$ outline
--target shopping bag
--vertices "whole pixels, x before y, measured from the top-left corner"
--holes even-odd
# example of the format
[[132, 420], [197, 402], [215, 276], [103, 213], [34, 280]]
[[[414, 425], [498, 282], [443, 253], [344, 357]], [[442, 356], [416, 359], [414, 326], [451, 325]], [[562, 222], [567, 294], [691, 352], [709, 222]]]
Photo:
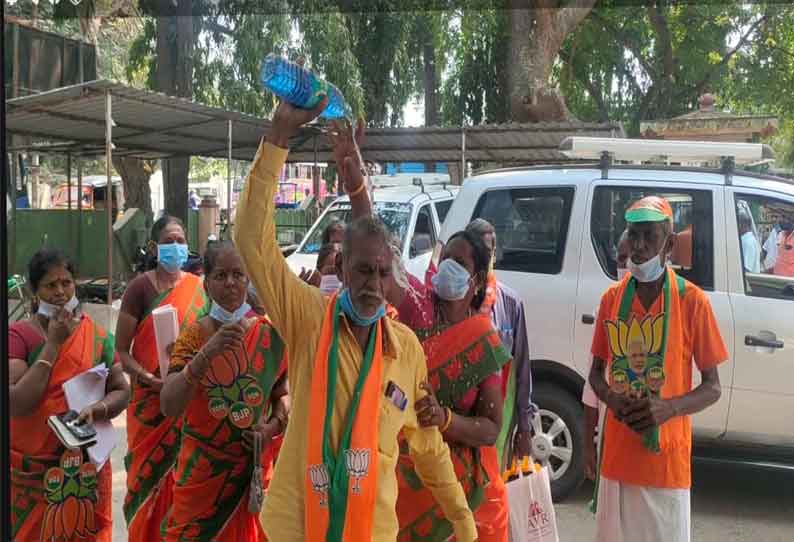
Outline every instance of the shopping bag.
[[506, 483], [509, 506], [509, 542], [559, 542], [555, 513], [552, 500], [548, 467], [543, 467], [528, 475], [520, 475]]

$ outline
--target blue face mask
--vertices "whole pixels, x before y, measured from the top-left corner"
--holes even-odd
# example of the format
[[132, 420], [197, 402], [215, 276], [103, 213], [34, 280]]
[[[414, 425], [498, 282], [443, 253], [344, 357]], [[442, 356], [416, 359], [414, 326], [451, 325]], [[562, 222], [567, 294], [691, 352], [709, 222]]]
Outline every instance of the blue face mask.
[[237, 309], [233, 312], [230, 312], [222, 307], [214, 301], [212, 301], [211, 310], [210, 308], [209, 316], [215, 320], [224, 324], [235, 324], [244, 318], [247, 313], [251, 311], [251, 307], [246, 301]]
[[385, 316], [385, 304], [381, 304], [381, 305], [373, 316], [365, 318], [360, 315], [353, 305], [349, 290], [348, 288], [344, 288], [339, 297], [341, 305], [341, 309], [354, 325], [362, 327], [369, 327]]
[[467, 269], [451, 258], [447, 258], [440, 263], [438, 271], [431, 279], [434, 291], [439, 298], [448, 301], [455, 301], [463, 299], [469, 291], [471, 276]]
[[179, 271], [186, 262], [188, 258], [188, 247], [186, 244], [172, 243], [167, 244], [158, 244], [158, 262], [167, 272], [172, 273]]

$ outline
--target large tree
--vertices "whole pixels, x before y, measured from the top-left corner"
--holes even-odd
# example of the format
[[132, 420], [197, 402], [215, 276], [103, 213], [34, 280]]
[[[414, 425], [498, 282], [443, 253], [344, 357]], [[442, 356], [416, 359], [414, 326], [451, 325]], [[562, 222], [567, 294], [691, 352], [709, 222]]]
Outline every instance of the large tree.
[[570, 106], [576, 115], [588, 120], [612, 120], [624, 122], [630, 135], [638, 135], [640, 122], [646, 120], [670, 118], [690, 111], [696, 107], [699, 96], [710, 89], [723, 99], [723, 90], [731, 87], [732, 74], [736, 61], [744, 57], [759, 40], [770, 19], [767, 14], [755, 7], [723, 4], [655, 4], [646, 6], [599, 7], [594, 10], [576, 33], [567, 40], [559, 54], [563, 62], [555, 72]]
[[589, 13], [596, 0], [576, 0], [572, 2], [557, 0], [509, 0], [509, 62], [507, 66], [507, 93], [511, 120], [519, 122], [568, 119], [569, 114], [563, 98], [551, 85], [551, 77], [555, 61], [566, 38], [572, 34]]

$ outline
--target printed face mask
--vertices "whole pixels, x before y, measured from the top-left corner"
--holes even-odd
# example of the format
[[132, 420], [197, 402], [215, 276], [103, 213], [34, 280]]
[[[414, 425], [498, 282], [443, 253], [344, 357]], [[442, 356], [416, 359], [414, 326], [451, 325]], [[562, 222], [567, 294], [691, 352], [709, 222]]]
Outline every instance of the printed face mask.
[[432, 284], [434, 292], [443, 300], [452, 301], [462, 300], [466, 295], [469, 289], [471, 276], [466, 268], [450, 258], [448, 258], [440, 263], [437, 274], [432, 277]]

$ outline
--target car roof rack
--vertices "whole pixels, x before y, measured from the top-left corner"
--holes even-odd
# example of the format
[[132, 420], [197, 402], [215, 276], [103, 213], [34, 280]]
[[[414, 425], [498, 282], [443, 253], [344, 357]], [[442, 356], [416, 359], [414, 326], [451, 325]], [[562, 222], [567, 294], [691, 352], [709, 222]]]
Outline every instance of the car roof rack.
[[720, 171], [725, 177], [726, 184], [730, 185], [737, 165], [751, 166], [766, 163], [774, 158], [774, 153], [771, 147], [766, 144], [709, 142], [677, 140], [654, 140], [587, 137], [572, 136], [564, 139], [559, 148], [561, 152], [570, 158], [589, 160], [598, 160], [603, 178], [607, 178], [609, 169], [615, 161], [640, 163], [655, 162], [662, 162], [668, 165], [672, 162], [682, 164], [695, 162], [702, 164], [719, 162]]

